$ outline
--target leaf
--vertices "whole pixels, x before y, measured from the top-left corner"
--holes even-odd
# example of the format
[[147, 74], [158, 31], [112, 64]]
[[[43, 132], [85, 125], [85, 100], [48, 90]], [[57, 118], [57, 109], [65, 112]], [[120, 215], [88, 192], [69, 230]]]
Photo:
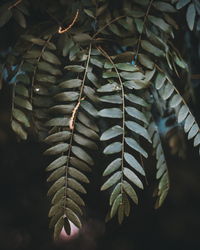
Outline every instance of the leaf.
[[184, 120], [185, 120], [186, 117], [189, 111], [189, 109], [186, 105], [182, 105], [182, 106], [179, 111], [178, 114], [178, 123], [180, 123]]
[[63, 217], [60, 217], [60, 218], [55, 225], [54, 232], [54, 240], [58, 240], [62, 229], [64, 225], [64, 221]]
[[102, 185], [101, 190], [101, 191], [105, 190], [109, 188], [115, 184], [119, 181], [122, 175], [121, 171], [119, 171], [114, 174]]
[[118, 78], [118, 74], [115, 72], [109, 71], [105, 71], [107, 72], [103, 72], [103, 76], [102, 74], [103, 78], [107, 79], [108, 78]]
[[127, 138], [126, 136], [125, 141], [131, 148], [135, 150], [141, 154], [146, 158], [148, 157], [148, 155], [146, 151], [139, 145], [137, 141], [132, 138], [128, 137]]
[[58, 168], [64, 166], [62, 165], [66, 164], [67, 160], [67, 156], [61, 156], [55, 160], [50, 164], [48, 166], [46, 169], [46, 171], [51, 171]]
[[12, 129], [22, 140], [26, 140], [27, 138], [27, 133], [17, 121], [13, 120], [12, 119], [11, 125]]
[[23, 14], [21, 13], [23, 12], [21, 12], [16, 9], [13, 11], [13, 16], [16, 21], [22, 28], [26, 28], [27, 24], [26, 26], [26, 20]]
[[100, 111], [99, 112], [99, 116], [103, 117], [112, 118], [122, 118], [122, 113], [121, 109], [117, 108], [106, 108], [108, 109], [103, 109]]
[[59, 132], [52, 134], [45, 138], [44, 142], [48, 143], [52, 143], [65, 141], [69, 139], [71, 135], [72, 134], [68, 131], [63, 131]]
[[65, 143], [60, 143], [56, 145], [51, 147], [52, 148], [47, 149], [44, 153], [44, 155], [55, 155], [67, 152], [69, 148], [69, 144]]
[[94, 140], [98, 140], [99, 138], [98, 134], [94, 131], [91, 129], [86, 127], [80, 123], [76, 123], [75, 127], [77, 131], [81, 134], [82, 134], [87, 137]]
[[89, 183], [89, 181], [87, 177], [82, 173], [78, 170], [74, 168], [70, 167], [68, 170], [68, 172], [70, 175], [71, 176], [76, 179], [85, 183]]
[[170, 25], [165, 22], [162, 18], [159, 18], [154, 16], [148, 15], [148, 20], [154, 24], [156, 26], [165, 32], [170, 33], [172, 32], [172, 29]]
[[165, 53], [161, 50], [153, 45], [148, 41], [142, 40], [141, 43], [141, 47], [148, 52], [158, 57], [164, 57], [165, 55]]
[[190, 139], [194, 137], [199, 131], [199, 128], [197, 124], [195, 123], [194, 123], [188, 134], [188, 139]]
[[145, 102], [144, 98], [143, 100], [142, 98], [130, 93], [126, 94], [125, 93], [125, 98], [129, 101], [136, 104], [137, 104], [141, 106], [146, 107], [149, 105]]
[[55, 95], [54, 98], [56, 100], [61, 102], [65, 102], [70, 101], [68, 102], [75, 101], [79, 98], [79, 93], [77, 92], [67, 91], [69, 92], [63, 92]]
[[174, 95], [172, 99], [170, 101], [170, 107], [174, 108], [178, 106], [181, 102], [182, 101], [182, 97], [178, 94], [177, 94], [175, 95]]
[[67, 80], [63, 82], [59, 83], [58, 87], [61, 88], [65, 89], [66, 87], [66, 89], [70, 88], [68, 89], [73, 88], [77, 88], [81, 86], [82, 82], [82, 80], [78, 79], [69, 79], [71, 80]]
[[81, 106], [87, 113], [96, 118], [97, 116], [98, 118], [98, 112], [94, 106], [89, 102], [85, 100], [84, 100], [82, 101], [81, 102]]
[[97, 92], [103, 93], [101, 92], [107, 92], [120, 91], [121, 89], [120, 85], [118, 83], [114, 82], [113, 83], [104, 85], [102, 86], [98, 89], [97, 88]]
[[181, 9], [182, 8], [190, 2], [192, 1], [190, 0], [179, 0], [176, 5], [176, 6], [177, 9]]
[[71, 209], [67, 208], [66, 207], [65, 213], [67, 217], [73, 224], [79, 228], [81, 228], [82, 225], [80, 219], [78, 217]]
[[188, 132], [191, 128], [193, 124], [195, 121], [195, 119], [193, 115], [191, 114], [189, 114], [186, 119], [185, 122], [184, 126], [184, 130], [187, 134]]
[[15, 87], [15, 92], [19, 95], [26, 97], [29, 97], [29, 93], [27, 88], [23, 85], [21, 84], [17, 84]]
[[86, 96], [94, 103], [98, 103], [99, 101], [99, 99], [97, 95], [96, 94], [94, 89], [88, 86], [84, 86], [84, 87], [83, 91]]
[[99, 129], [95, 123], [95, 122], [82, 112], [79, 112], [77, 117], [79, 120], [81, 122], [86, 126], [91, 129], [98, 133], [99, 131]]
[[119, 125], [116, 125], [112, 127], [107, 130], [101, 135], [100, 140], [103, 141], [109, 140], [118, 136], [122, 134], [123, 132], [122, 126], [121, 128]]
[[174, 90], [174, 86], [169, 82], [165, 85], [162, 95], [162, 97], [165, 101], [166, 100], [170, 97], [171, 97], [172, 93], [173, 95]]
[[87, 152], [86, 154], [86, 151], [81, 148], [77, 146], [72, 146], [71, 151], [72, 149], [73, 154], [79, 158], [80, 159], [84, 161], [90, 165], [92, 165], [90, 166], [94, 165], [94, 161], [93, 160]]
[[128, 114], [134, 118], [135, 118], [147, 124], [148, 124], [148, 122], [145, 116], [142, 112], [137, 109], [133, 107], [128, 106], [128, 107], [125, 108], [125, 109]]
[[51, 196], [62, 187], [64, 186], [65, 182], [65, 177], [62, 177], [60, 178], [55, 182], [54, 183], [50, 188], [48, 191], [47, 195], [50, 196]]
[[84, 162], [83, 161], [78, 159], [79, 158], [74, 157], [70, 157], [70, 161], [71, 165], [82, 171], [89, 172], [91, 172], [91, 168]]
[[74, 137], [73, 138], [76, 143], [82, 146], [86, 146], [84, 147], [94, 150], [98, 150], [98, 147], [96, 143], [91, 140], [84, 137], [78, 134], [74, 134]]
[[26, 99], [22, 98], [18, 96], [17, 95], [14, 99], [14, 103], [19, 106], [23, 108], [28, 110], [32, 110], [32, 106], [30, 102]]
[[150, 58], [150, 57], [144, 54], [139, 54], [138, 57], [139, 62], [144, 66], [149, 69], [153, 69], [154, 67], [154, 63]]
[[11, 10], [7, 9], [6, 10], [2, 8], [0, 11], [0, 29], [2, 27], [11, 19], [12, 15], [12, 14]]
[[13, 109], [13, 117], [20, 122], [24, 124], [24, 126], [29, 127], [30, 127], [30, 123], [26, 115], [25, 114], [25, 113], [18, 109]]
[[122, 71], [124, 71], [133, 72], [138, 71], [138, 67], [135, 66], [129, 63], [119, 63], [114, 66], [118, 67], [116, 68]]
[[122, 148], [122, 143], [120, 142], [113, 142], [104, 149], [103, 153], [107, 155], [113, 154], [121, 152]]
[[191, 3], [188, 7], [186, 14], [186, 19], [190, 30], [192, 31], [194, 27], [195, 22], [196, 12], [194, 3]]
[[131, 73], [127, 72], [122, 72], [121, 71], [120, 76], [126, 80], [143, 80], [144, 79], [144, 75], [140, 72], [136, 72], [132, 73], [131, 71]]
[[103, 173], [103, 176], [105, 176], [109, 175], [117, 170], [118, 170], [121, 165], [122, 160], [120, 159], [122, 158], [118, 158], [116, 159], [109, 164]]
[[54, 171], [53, 172], [49, 177], [48, 176], [47, 182], [51, 182], [56, 180], [59, 179], [63, 174], [64, 176], [64, 174], [66, 170], [66, 166], [62, 166], [64, 167], [61, 167], [57, 169]]
[[134, 157], [130, 154], [126, 152], [124, 154], [124, 158], [127, 163], [138, 172], [142, 175], [145, 176], [145, 173], [142, 167], [139, 163], [135, 158], [136, 157]]
[[85, 204], [82, 198], [73, 190], [71, 188], [67, 188], [67, 196], [77, 203], [78, 205], [82, 206], [86, 205]]
[[65, 127], [69, 125], [69, 118], [64, 118], [60, 117], [62, 118], [53, 118], [46, 123], [45, 125], [48, 127]]
[[67, 235], [70, 235], [71, 233], [71, 227], [68, 219], [65, 217], [64, 220], [64, 229]]
[[107, 96], [103, 96], [99, 98], [100, 101], [108, 103], [118, 104], [122, 104], [122, 99], [120, 95], [109, 95]]
[[90, 17], [95, 18], [95, 17], [92, 11], [88, 9], [84, 9], [84, 12]]
[[126, 181], [123, 181], [122, 186], [124, 190], [127, 194], [133, 201], [135, 204], [138, 204], [138, 198], [136, 193], [132, 186]]
[[77, 203], [72, 200], [73, 199], [67, 198], [66, 201], [68, 207], [72, 210], [78, 214], [82, 215], [83, 213], [80, 207], [78, 206], [80, 205], [75, 204]]
[[48, 51], [44, 51], [42, 54], [42, 58], [46, 61], [53, 64], [57, 65], [61, 65], [61, 63], [57, 56], [53, 54], [53, 53]]
[[79, 192], [85, 194], [87, 193], [84, 187], [77, 181], [73, 178], [68, 178], [67, 181], [68, 186], [74, 190]]
[[77, 203], [79, 206], [85, 206], [85, 204], [83, 200], [80, 196], [80, 195], [77, 194], [73, 189], [69, 188], [67, 188], [67, 196]]
[[114, 201], [111, 209], [111, 213], [110, 214], [111, 218], [115, 215], [117, 211], [119, 206], [122, 202], [122, 194], [119, 194], [115, 200]]
[[197, 134], [194, 139], [194, 147], [198, 146], [200, 143], [200, 133], [197, 133]]
[[85, 71], [85, 68], [83, 66], [79, 65], [70, 65], [66, 66], [63, 68], [69, 71], [80, 73]]
[[146, 139], [151, 143], [151, 140], [147, 131], [145, 128], [135, 122], [131, 121], [126, 121], [125, 123], [128, 129], [129, 129], [135, 133], [140, 135]]
[[121, 190], [121, 183], [118, 183], [114, 188], [110, 196], [110, 202], [109, 200], [110, 205], [112, 205], [114, 201], [117, 197]]
[[127, 168], [124, 168], [124, 175], [132, 182], [141, 189], [142, 189], [144, 188], [142, 183], [138, 177], [136, 176], [134, 172]]
[[176, 12], [176, 10], [171, 4], [161, 1], [155, 1], [153, 4], [154, 7], [158, 10], [162, 12], [167, 12], [172, 13]]

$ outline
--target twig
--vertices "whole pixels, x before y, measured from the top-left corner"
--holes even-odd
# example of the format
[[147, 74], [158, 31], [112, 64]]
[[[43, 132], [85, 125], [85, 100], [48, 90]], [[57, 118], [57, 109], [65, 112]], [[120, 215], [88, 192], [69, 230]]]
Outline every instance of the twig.
[[8, 10], [10, 10], [15, 7], [23, 1], [21, 0], [17, 0], [13, 5], [9, 6]]
[[78, 102], [74, 108], [69, 122], [69, 126], [70, 130], [73, 130], [74, 128], [75, 117], [78, 109], [81, 103], [81, 101], [85, 99], [85, 97], [81, 98], [79, 102]]
[[79, 14], [79, 10], [77, 10], [76, 14], [72, 22], [68, 27], [64, 29], [61, 27], [59, 27], [58, 33], [61, 34], [65, 33], [66, 32], [70, 29], [71, 29], [73, 25], [74, 25], [78, 18]]

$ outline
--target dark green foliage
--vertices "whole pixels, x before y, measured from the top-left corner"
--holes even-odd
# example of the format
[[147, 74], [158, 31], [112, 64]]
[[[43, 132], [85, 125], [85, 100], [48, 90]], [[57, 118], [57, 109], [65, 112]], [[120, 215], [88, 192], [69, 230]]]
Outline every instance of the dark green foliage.
[[[15, 47], [7, 59], [5, 68], [17, 67], [11, 73], [16, 76], [12, 85], [13, 91], [11, 124], [12, 128], [22, 140], [26, 140], [29, 130], [33, 129], [36, 136], [49, 145], [44, 154], [55, 157], [46, 169], [50, 174], [47, 181], [52, 183], [47, 195], [52, 198], [52, 205], [49, 212], [50, 222], [50, 227], [54, 228], [54, 239], [58, 238], [63, 227], [70, 235], [70, 221], [80, 228], [84, 202], [83, 197], [86, 193], [85, 184], [89, 183], [88, 172], [95, 171], [95, 165], [98, 160], [97, 153], [108, 162], [108, 166], [103, 166], [102, 173], [106, 178], [100, 190], [111, 189], [109, 201], [110, 207], [107, 219], [113, 218], [117, 214], [119, 223], [123, 222], [125, 216], [130, 214], [132, 203], [138, 204], [138, 191], [145, 188], [146, 173], [142, 158], [148, 158], [147, 149], [151, 144], [156, 153], [156, 177], [158, 181], [155, 194], [157, 198], [155, 208], [161, 207], [169, 189], [169, 177], [160, 135], [153, 119], [152, 104], [159, 106], [155, 101], [155, 96], [159, 97], [167, 108], [171, 108], [176, 115], [178, 123], [184, 123], [184, 129], [190, 139], [194, 139], [194, 146], [199, 146], [200, 142], [199, 127], [186, 103], [172, 81], [174, 75], [179, 75], [182, 70], [187, 70], [187, 65], [173, 45], [174, 31], [178, 26], [174, 18], [177, 11], [173, 5], [177, 1], [150, 1], [126, 0], [120, 2], [120, 8], [110, 7], [109, 1], [101, 0], [82, 1], [66, 2], [55, 3], [53, 0], [46, 10], [51, 22], [43, 22], [40, 29], [30, 26], [19, 39]], [[23, 1], [12, 5], [5, 4], [0, 9], [0, 26], [5, 25], [13, 16], [19, 25], [26, 29], [26, 17], [29, 13], [29, 5], [34, 5], [32, 1]], [[195, 27], [196, 14], [199, 10], [199, 4], [188, 1], [180, 1], [176, 4], [177, 10], [189, 4], [186, 15], [187, 22], [191, 30]], [[55, 22], [53, 26], [51, 18]]]

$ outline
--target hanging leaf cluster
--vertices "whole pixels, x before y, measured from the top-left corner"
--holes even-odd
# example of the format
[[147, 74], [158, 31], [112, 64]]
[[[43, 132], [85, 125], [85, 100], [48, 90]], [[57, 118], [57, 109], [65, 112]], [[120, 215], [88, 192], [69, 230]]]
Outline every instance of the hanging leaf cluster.
[[[4, 70], [9, 72], [12, 91], [11, 127], [21, 140], [27, 140], [28, 133], [32, 133], [47, 144], [47, 148], [44, 154], [50, 157], [51, 161], [46, 169], [49, 174], [47, 181], [51, 183], [48, 194], [51, 198], [51, 207], [49, 212], [50, 222], [50, 227], [54, 229], [54, 239], [58, 238], [63, 227], [67, 234], [71, 234], [70, 221], [74, 223], [77, 227], [81, 226], [86, 189], [85, 185], [89, 183], [89, 172], [94, 171], [97, 162], [101, 160], [103, 180], [101, 191], [109, 190], [109, 210], [107, 216], [107, 221], [116, 215], [120, 224], [130, 214], [131, 206], [137, 205], [139, 201], [138, 195], [146, 186], [145, 181], [148, 177], [143, 163], [151, 152], [147, 152], [151, 145], [155, 152], [156, 170], [155, 208], [160, 207], [167, 195], [170, 183], [165, 154], [160, 134], [153, 111], [152, 105], [159, 107], [158, 99], [165, 103], [165, 108], [173, 111], [188, 137], [192, 139], [195, 147], [199, 147], [200, 143], [199, 127], [192, 113], [173, 82], [174, 75], [180, 76], [182, 70], [186, 70], [187, 66], [177, 49], [173, 46], [174, 32], [178, 27], [176, 20], [177, 10], [188, 5], [186, 18], [191, 31], [195, 24], [195, 13], [199, 13], [199, 2], [183, 1], [175, 1], [131, 0], [117, 1], [115, 6], [111, 1], [99, 0], [83, 1], [79, 0], [72, 3], [61, 1], [55, 5], [54, 1], [45, 7], [49, 18], [48, 22], [43, 22], [38, 30], [38, 24], [31, 26], [20, 36], [16, 45], [8, 55]], [[25, 17], [29, 14], [29, 5], [35, 4], [31, 1], [19, 1], [5, 4], [0, 8], [0, 26], [5, 25], [13, 16], [19, 25], [26, 29]]]

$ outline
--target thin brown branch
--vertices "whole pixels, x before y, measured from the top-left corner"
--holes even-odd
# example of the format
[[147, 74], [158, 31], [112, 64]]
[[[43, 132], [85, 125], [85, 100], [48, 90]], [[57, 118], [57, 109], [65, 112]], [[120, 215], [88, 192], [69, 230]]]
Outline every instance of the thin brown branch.
[[67, 28], [63, 29], [62, 27], [59, 27], [58, 32], [60, 34], [62, 34], [66, 32], [71, 29], [77, 20], [79, 15], [79, 10], [77, 10], [75, 17], [74, 16], [72, 23], [71, 21], [71, 25], [70, 23]]
[[21, 0], [17, 0], [13, 5], [9, 6], [8, 10], [10, 10], [15, 7], [23, 1]]

